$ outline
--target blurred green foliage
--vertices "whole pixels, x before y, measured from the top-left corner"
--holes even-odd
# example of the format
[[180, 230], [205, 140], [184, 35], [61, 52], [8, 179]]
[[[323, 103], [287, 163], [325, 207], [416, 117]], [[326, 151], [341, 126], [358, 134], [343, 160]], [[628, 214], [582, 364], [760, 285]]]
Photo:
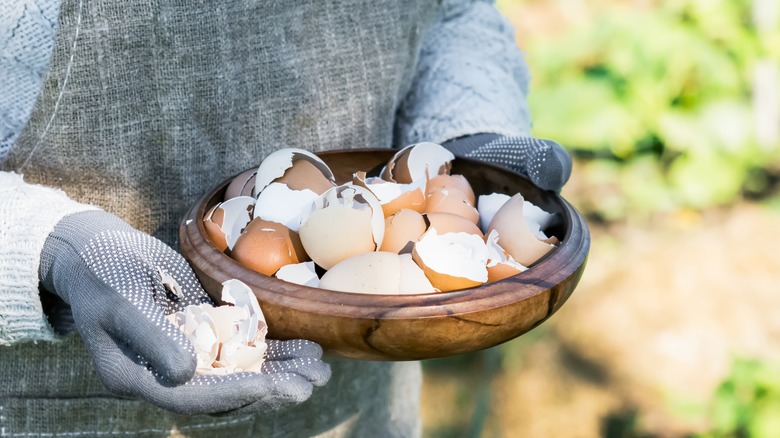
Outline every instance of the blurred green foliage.
[[734, 362], [730, 376], [719, 387], [714, 398], [711, 415], [712, 431], [698, 436], [697, 438], [716, 438], [737, 437], [772, 438], [780, 436], [780, 368], [761, 361], [741, 359]]
[[681, 208], [698, 208], [732, 202], [744, 194], [765, 194], [778, 174], [778, 145], [758, 146], [755, 136], [752, 90], [753, 67], [758, 59], [780, 59], [780, 33], [758, 35], [751, 23], [751, 2], [747, 0], [669, 0], [649, 10], [613, 7], [582, 28], [574, 28], [555, 39], [548, 36], [528, 39], [524, 46], [533, 75], [530, 98], [535, 136], [556, 139], [582, 160], [575, 179], [582, 179], [589, 190], [576, 194], [578, 207], [608, 220]]

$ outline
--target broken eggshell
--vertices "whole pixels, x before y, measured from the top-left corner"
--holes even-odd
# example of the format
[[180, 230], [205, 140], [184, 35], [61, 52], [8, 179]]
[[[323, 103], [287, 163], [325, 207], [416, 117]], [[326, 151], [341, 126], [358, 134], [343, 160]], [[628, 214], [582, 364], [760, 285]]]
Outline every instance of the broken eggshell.
[[486, 243], [488, 251], [487, 267], [488, 275], [488, 282], [495, 282], [510, 277], [526, 270], [527, 267], [515, 261], [499, 244], [499, 234], [497, 230], [492, 230], [486, 239]]
[[255, 178], [257, 171], [256, 169], [250, 169], [236, 176], [230, 183], [226, 189], [224, 200], [231, 199], [240, 196], [253, 196], [255, 182]]
[[466, 233], [450, 233], [438, 234], [436, 229], [432, 227], [426, 232], [414, 246], [412, 256], [414, 260], [422, 269], [433, 286], [444, 292], [464, 289], [481, 285], [487, 282], [488, 276], [486, 265], [488, 253], [484, 240], [478, 236]]
[[265, 188], [273, 182], [279, 182], [288, 186], [292, 190], [310, 189], [319, 195], [335, 185], [335, 178], [331, 170], [324, 161], [314, 154], [306, 150], [297, 148], [284, 148], [269, 154], [261, 163], [257, 170], [255, 186], [255, 195], [259, 195]]
[[300, 241], [298, 234], [281, 224], [276, 222], [255, 218], [246, 227], [237, 240], [231, 252], [231, 257], [241, 264], [255, 271], [269, 276], [274, 275], [282, 266], [307, 261], [308, 257]]
[[382, 208], [376, 196], [369, 189], [350, 183], [332, 188], [322, 194], [314, 203], [312, 211], [303, 221], [299, 229], [299, 234], [304, 248], [311, 259], [322, 268], [328, 270], [340, 261], [358, 254], [375, 251], [381, 246], [384, 234], [384, 217]]
[[411, 259], [410, 254], [400, 255], [389, 252], [379, 251], [356, 255], [341, 261], [325, 273], [320, 281], [320, 288], [344, 292], [393, 295], [404, 294], [431, 293], [436, 291], [422, 271]]
[[232, 248], [242, 231], [251, 220], [255, 203], [255, 199], [248, 196], [240, 196], [220, 203], [211, 208], [205, 215], [203, 220], [207, 235], [213, 244], [221, 251]]
[[297, 284], [312, 287], [319, 287], [319, 278], [316, 272], [315, 264], [311, 261], [301, 263], [291, 264], [282, 267], [277, 271], [275, 275], [278, 279]]
[[267, 347], [265, 340], [267, 325], [256, 298], [249, 287], [238, 280], [233, 279], [223, 282], [222, 299], [233, 306], [222, 306], [215, 308], [207, 304], [189, 305], [182, 311], [168, 315], [168, 319], [183, 332], [193, 346], [198, 362], [196, 373], [201, 375], [216, 374], [227, 374], [235, 372], [248, 371], [259, 372], [263, 364]]
[[388, 217], [402, 209], [408, 209], [423, 213], [426, 203], [425, 188], [425, 179], [407, 184], [396, 183], [375, 177], [366, 177], [366, 173], [361, 171], [353, 174], [353, 183], [371, 190], [376, 196], [382, 207], [384, 216]]
[[488, 236], [492, 230], [497, 230], [501, 239], [501, 247], [518, 262], [528, 267], [555, 247], [555, 246], [539, 239], [528, 225], [524, 212], [524, 205], [525, 201], [522, 195], [518, 193], [513, 196], [501, 206], [494, 216], [488, 228]]
[[397, 152], [388, 162], [379, 176], [386, 180], [404, 184], [408, 184], [417, 181], [430, 179], [437, 175], [450, 173], [452, 162], [455, 158], [454, 154], [439, 144], [430, 142], [422, 142], [405, 147]]

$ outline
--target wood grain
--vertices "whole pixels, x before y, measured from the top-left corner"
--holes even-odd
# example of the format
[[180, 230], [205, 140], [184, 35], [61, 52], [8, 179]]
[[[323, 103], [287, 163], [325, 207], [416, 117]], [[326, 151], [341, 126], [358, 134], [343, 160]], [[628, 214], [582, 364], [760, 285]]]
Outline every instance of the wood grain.
[[[573, 292], [584, 270], [590, 245], [590, 235], [584, 219], [568, 202], [555, 193], [541, 190], [522, 176], [499, 167], [465, 158], [457, 158], [453, 166], [453, 173], [465, 175], [478, 195], [496, 192], [510, 194], [520, 192], [530, 201], [547, 211], [557, 213], [563, 219], [551, 231], [562, 243], [526, 271], [510, 278], [471, 289], [437, 294], [393, 296], [355, 294], [312, 288], [289, 283], [251, 271], [218, 250], [208, 239], [200, 219], [209, 208], [221, 200], [230, 179], [225, 181], [203, 196], [189, 211], [180, 226], [180, 250], [192, 266], [206, 291], [218, 301], [222, 282], [235, 277], [250, 286], [256, 295], [269, 324], [269, 337], [280, 339], [305, 338], [321, 344], [327, 355], [364, 360], [414, 360], [443, 357], [489, 348], [519, 336], [539, 325], [559, 309]], [[365, 170], [376, 174], [394, 151], [386, 149], [323, 152], [318, 155], [330, 166], [339, 182], [350, 181], [354, 171]]]

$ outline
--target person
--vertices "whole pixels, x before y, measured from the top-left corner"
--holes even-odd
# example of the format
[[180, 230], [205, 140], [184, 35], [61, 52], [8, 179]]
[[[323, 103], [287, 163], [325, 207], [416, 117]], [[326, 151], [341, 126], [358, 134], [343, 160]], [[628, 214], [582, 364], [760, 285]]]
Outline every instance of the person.
[[[571, 172], [571, 159], [557, 143], [532, 138], [527, 96], [529, 73], [510, 26], [491, 2], [455, 0], [425, 1], [256, 2], [229, 0], [176, 1], [134, 0], [1, 0], [0, 9], [0, 341], [0, 436], [419, 436], [421, 370], [419, 362], [372, 362], [322, 358], [320, 346], [303, 340], [271, 343], [263, 373], [245, 373], [223, 378], [195, 377], [192, 347], [162, 319], [187, 303], [208, 301], [185, 261], [175, 252], [177, 223], [189, 207], [213, 185], [261, 161], [268, 153], [286, 146], [314, 150], [397, 147], [422, 141], [441, 142], [457, 153], [509, 165], [548, 190], [560, 190]], [[182, 297], [173, 296], [161, 282], [162, 272], [175, 277], [185, 291]]]

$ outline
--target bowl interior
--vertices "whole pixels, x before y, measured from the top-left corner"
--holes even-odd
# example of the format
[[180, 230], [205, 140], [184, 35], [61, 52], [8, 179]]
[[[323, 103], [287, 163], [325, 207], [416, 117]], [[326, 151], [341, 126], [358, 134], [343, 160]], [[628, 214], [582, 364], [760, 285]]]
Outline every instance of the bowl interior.
[[[349, 293], [313, 288], [289, 283], [248, 270], [218, 250], [208, 240], [201, 219], [207, 210], [222, 200], [226, 188], [232, 178], [215, 187], [194, 206], [182, 222], [180, 237], [182, 253], [190, 262], [207, 292], [218, 301], [222, 282], [236, 277], [250, 286], [258, 298], [269, 322], [269, 336], [280, 339], [305, 338], [320, 343], [329, 355], [374, 360], [404, 360], [440, 357], [489, 347], [518, 336], [539, 324], [558, 310], [574, 289], [585, 266], [590, 240], [586, 224], [573, 207], [557, 194], [540, 189], [518, 174], [496, 166], [465, 158], [454, 160], [452, 173], [466, 176], [477, 195], [497, 192], [512, 195], [519, 192], [527, 199], [547, 211], [559, 215], [561, 220], [546, 232], [557, 237], [562, 243], [520, 275], [475, 288], [445, 293], [413, 295], [374, 295]], [[360, 170], [376, 175], [395, 151], [387, 149], [324, 152], [318, 154], [331, 168], [339, 183], [352, 180], [352, 174]]]

